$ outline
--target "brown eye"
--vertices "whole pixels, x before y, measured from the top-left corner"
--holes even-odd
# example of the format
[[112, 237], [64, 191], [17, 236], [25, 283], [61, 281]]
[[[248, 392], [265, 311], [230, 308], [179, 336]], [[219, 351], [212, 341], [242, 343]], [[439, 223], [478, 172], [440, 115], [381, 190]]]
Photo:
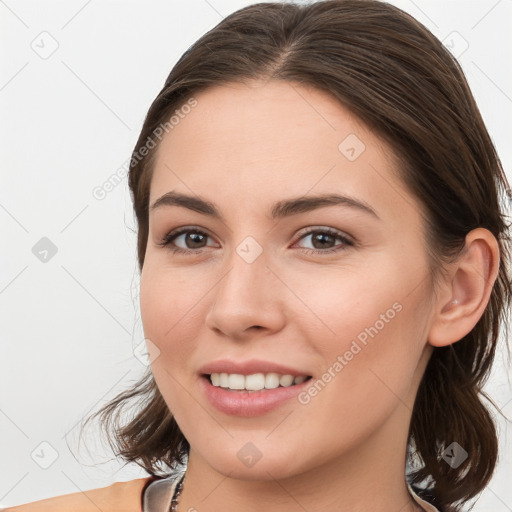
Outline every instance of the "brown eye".
[[[300, 239], [301, 241], [310, 237], [312, 248], [302, 247], [305, 250], [311, 253], [319, 253], [333, 252], [345, 249], [348, 246], [353, 246], [354, 244], [351, 240], [339, 231], [327, 228], [318, 229], [313, 229], [303, 234]], [[340, 241], [342, 243], [336, 243], [336, 241]]]
[[[187, 227], [172, 232], [166, 235], [163, 240], [159, 244], [160, 246], [167, 247], [172, 251], [178, 253], [198, 253], [207, 246], [206, 243], [210, 236], [206, 233], [198, 229]], [[176, 245], [177, 241], [182, 247]]]
[[189, 231], [178, 236], [173, 239], [175, 240], [178, 238], [183, 237], [183, 241], [187, 247], [185, 248], [194, 249], [201, 248], [206, 240], [208, 236], [204, 234], [197, 232], [193, 231]]

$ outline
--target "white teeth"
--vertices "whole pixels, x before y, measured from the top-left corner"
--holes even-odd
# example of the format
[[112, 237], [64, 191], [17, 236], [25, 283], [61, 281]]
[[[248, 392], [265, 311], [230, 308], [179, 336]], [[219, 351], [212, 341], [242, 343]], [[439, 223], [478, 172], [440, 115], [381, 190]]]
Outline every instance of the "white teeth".
[[273, 389], [279, 387], [279, 375], [276, 373], [267, 373], [265, 377], [265, 388], [268, 389]]
[[263, 389], [265, 386], [265, 375], [262, 373], [255, 374], [249, 375], [245, 377], [245, 389], [250, 390], [255, 390], [255, 391]]
[[245, 388], [245, 378], [243, 375], [239, 374], [230, 374], [228, 378], [228, 385], [229, 389], [231, 389], [240, 390]]
[[278, 387], [288, 387], [295, 384], [299, 384], [305, 381], [309, 377], [305, 376], [294, 376], [289, 374], [279, 375], [281, 374], [271, 372], [266, 374], [262, 373], [258, 373], [245, 376], [240, 374], [214, 373], [210, 374], [210, 379], [213, 386], [234, 390], [240, 390], [257, 391], [265, 389], [274, 389]]
[[279, 384], [284, 387], [287, 387], [293, 384], [294, 378], [292, 375], [281, 375], [279, 379]]
[[221, 387], [225, 388], [229, 387], [229, 383], [228, 374], [226, 373], [221, 373], [219, 379], [220, 381], [218, 385]]

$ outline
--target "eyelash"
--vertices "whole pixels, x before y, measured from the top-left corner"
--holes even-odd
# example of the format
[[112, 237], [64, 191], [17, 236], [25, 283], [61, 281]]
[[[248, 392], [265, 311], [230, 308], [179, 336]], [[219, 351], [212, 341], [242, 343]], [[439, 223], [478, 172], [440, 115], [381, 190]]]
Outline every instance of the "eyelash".
[[[312, 234], [318, 233], [331, 235], [342, 241], [342, 244], [329, 249], [315, 249], [299, 248], [307, 254], [323, 254], [337, 252], [343, 250], [345, 250], [346, 246], [353, 246], [354, 242], [340, 232], [331, 228], [314, 228], [302, 234], [298, 241]], [[182, 234], [187, 233], [193, 233], [210, 236], [202, 230], [189, 227], [184, 227], [167, 234], [158, 245], [162, 247], [166, 247], [174, 253], [177, 254], [192, 254], [197, 255], [203, 252], [204, 248], [196, 249], [185, 249], [178, 247], [171, 247], [172, 241]]]

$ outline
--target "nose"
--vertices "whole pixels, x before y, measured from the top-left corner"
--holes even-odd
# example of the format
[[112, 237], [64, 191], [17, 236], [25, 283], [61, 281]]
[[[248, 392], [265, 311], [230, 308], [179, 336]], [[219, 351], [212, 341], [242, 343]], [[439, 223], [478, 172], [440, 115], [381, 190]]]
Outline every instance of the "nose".
[[234, 250], [232, 255], [227, 263], [226, 270], [220, 280], [211, 292], [211, 304], [205, 319], [205, 325], [217, 333], [238, 341], [246, 340], [255, 336], [262, 336], [277, 332], [284, 327], [285, 319], [284, 302], [285, 297], [284, 286], [269, 267], [264, 251], [256, 260], [249, 263]]

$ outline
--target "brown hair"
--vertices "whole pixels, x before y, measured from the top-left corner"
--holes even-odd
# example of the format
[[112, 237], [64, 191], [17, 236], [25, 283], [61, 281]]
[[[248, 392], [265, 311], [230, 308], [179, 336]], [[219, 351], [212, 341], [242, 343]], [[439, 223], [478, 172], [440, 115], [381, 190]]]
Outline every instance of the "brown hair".
[[[464, 246], [466, 233], [479, 226], [488, 229], [498, 240], [501, 258], [499, 272], [486, 310], [472, 331], [456, 344], [434, 349], [418, 391], [409, 431], [409, 482], [429, 489], [423, 494], [441, 510], [460, 510], [460, 505], [476, 496], [489, 482], [496, 463], [498, 450], [495, 424], [482, 399], [486, 396], [481, 390], [492, 365], [501, 325], [506, 325], [512, 292], [506, 268], [510, 260], [508, 226], [500, 202], [506, 181], [497, 155], [459, 64], [435, 37], [416, 20], [396, 7], [375, 0], [329, 0], [305, 5], [285, 3], [263, 3], [245, 7], [227, 17], [190, 47], [177, 62], [150, 108], [132, 156], [129, 182], [138, 224], [138, 262], [142, 270], [148, 235], [148, 201], [155, 151], [141, 158], [141, 149], [185, 102], [206, 88], [232, 81], [271, 79], [311, 85], [335, 97], [388, 143], [401, 160], [400, 177], [425, 208], [428, 252], [431, 258], [433, 283], [444, 262], [456, 257]], [[98, 411], [112, 447], [126, 461], [138, 463], [152, 475], [166, 476], [187, 457], [189, 445], [169, 411], [149, 370], [139, 382]], [[441, 459], [443, 450], [455, 440], [469, 453], [467, 459], [455, 469]], [[121, 421], [121, 411], [134, 398], [138, 398], [136, 413], [129, 421]]]

